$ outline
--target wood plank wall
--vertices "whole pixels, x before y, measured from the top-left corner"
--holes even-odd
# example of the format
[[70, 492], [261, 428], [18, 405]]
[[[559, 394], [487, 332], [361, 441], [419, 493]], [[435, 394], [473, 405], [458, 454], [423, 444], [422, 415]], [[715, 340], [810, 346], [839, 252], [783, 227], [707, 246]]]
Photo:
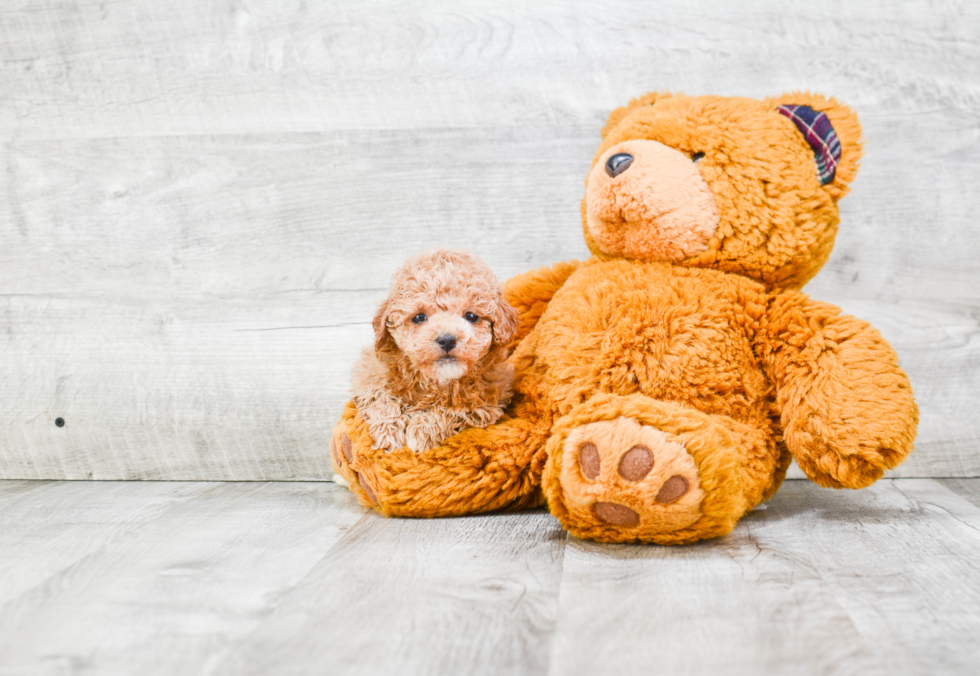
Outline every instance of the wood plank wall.
[[859, 110], [867, 139], [861, 175], [842, 205], [842, 225], [833, 257], [807, 291], [873, 322], [897, 348], [923, 410], [917, 451], [893, 476], [980, 476], [980, 228], [980, 5], [969, 2], [767, 2], [681, 1], [622, 3], [601, 0], [365, 2], [139, 0], [105, 3], [77, 0], [3, 0], [0, 20], [0, 479], [316, 479], [330, 476], [325, 441], [347, 395], [350, 362], [371, 337], [369, 321], [394, 268], [410, 253], [435, 245], [466, 246], [489, 262], [501, 278], [553, 261], [585, 256], [577, 205], [606, 112], [651, 88], [760, 97], [800, 88], [835, 95]]

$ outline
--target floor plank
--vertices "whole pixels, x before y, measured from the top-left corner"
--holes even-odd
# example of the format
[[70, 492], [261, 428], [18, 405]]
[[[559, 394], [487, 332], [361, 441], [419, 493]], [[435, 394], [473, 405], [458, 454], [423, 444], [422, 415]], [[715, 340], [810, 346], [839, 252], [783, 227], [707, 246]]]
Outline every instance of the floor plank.
[[960, 479], [950, 478], [948, 479], [937, 479], [938, 483], [970, 502], [975, 506], [980, 507], [980, 478], [970, 478]]
[[[845, 609], [824, 584], [822, 572], [810, 564], [805, 556], [789, 555], [777, 540], [793, 528], [792, 524], [777, 524], [767, 511], [748, 516], [732, 534], [720, 540], [686, 547], [611, 546], [572, 540], [566, 548], [558, 624], [552, 650], [551, 675], [642, 673], [649, 669], [665, 674], [885, 674], [878, 665], [874, 647], [857, 632]], [[772, 525], [772, 538], [761, 536]]]
[[803, 482], [793, 482], [774, 505], [773, 517], [795, 524], [800, 537], [795, 551], [807, 555], [812, 565], [822, 573], [826, 585], [845, 608], [862, 636], [878, 649], [890, 673], [974, 674], [980, 659], [980, 612], [980, 567], [980, 509], [928, 478], [880, 482], [864, 490], [848, 493], [817, 489]]
[[0, 504], [0, 604], [7, 602], [117, 539], [179, 506], [213, 489], [218, 484], [208, 483], [54, 482], [36, 487]]
[[336, 673], [351, 674], [541, 674], [547, 671], [548, 644], [554, 628], [564, 535], [550, 514], [541, 512], [436, 520], [393, 520], [370, 515], [337, 544], [262, 626], [240, 644], [237, 651], [215, 672], [223, 675]]
[[729, 537], [685, 548], [609, 547], [577, 541], [567, 545], [559, 613], [551, 665], [554, 674], [631, 673], [653, 664], [664, 673], [780, 674], [972, 673], [980, 652], [974, 638], [980, 634], [980, 575], [974, 562], [980, 558], [980, 538], [967, 522], [980, 516], [980, 511], [930, 480], [884, 481], [860, 492], [835, 492], [801, 481], [788, 481], [767, 508], [748, 515]]
[[0, 481], [0, 508], [6, 503], [19, 498], [22, 494], [42, 487], [48, 485], [51, 481], [33, 480], [24, 480], [22, 481], [11, 480], [7, 481]]
[[[0, 608], [0, 673], [62, 674], [67, 673], [120, 674], [209, 674], [238, 639], [248, 634], [351, 526], [365, 515], [348, 493], [331, 484], [282, 483], [278, 484], [235, 483], [218, 486], [119, 539], [50, 578], [46, 583]], [[79, 525], [70, 508], [61, 508], [59, 519]], [[136, 488], [149, 492], [148, 484], [135, 484]]]
[[[608, 546], [568, 538], [545, 511], [441, 520], [384, 519], [359, 507], [348, 492], [328, 483], [232, 483], [212, 487], [195, 497], [174, 497], [187, 484], [107, 483], [50, 484], [25, 491], [21, 483], [0, 482], [0, 495], [20, 493], [0, 506], [1, 561], [48, 572], [48, 577], [0, 605], [0, 673], [5, 674], [390, 674], [612, 674], [616, 673], [753, 674], [973, 674], [980, 657], [980, 569], [980, 509], [975, 503], [979, 480], [884, 480], [862, 491], [830, 491], [804, 481], [787, 481], [772, 502], [748, 515], [728, 537], [687, 547]], [[173, 506], [154, 518], [129, 526], [118, 514], [165, 503], [168, 485]], [[75, 551], [73, 564], [58, 569], [52, 550]], [[20, 527], [18, 545], [11, 548], [11, 525]]]

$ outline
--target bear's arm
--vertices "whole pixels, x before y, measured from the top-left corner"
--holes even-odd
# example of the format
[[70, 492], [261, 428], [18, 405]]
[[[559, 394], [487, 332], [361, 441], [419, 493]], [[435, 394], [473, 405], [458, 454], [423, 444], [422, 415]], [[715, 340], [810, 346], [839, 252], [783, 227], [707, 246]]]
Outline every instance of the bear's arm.
[[785, 443], [807, 477], [824, 487], [859, 488], [873, 483], [887, 470], [897, 465], [911, 452], [918, 420], [918, 412], [907, 376], [900, 367], [894, 350], [869, 323], [841, 313], [838, 307], [812, 300], [798, 291], [782, 291], [771, 294], [756, 347], [770, 378], [774, 383]]
[[516, 334], [509, 346], [511, 351], [535, 326], [555, 294], [572, 274], [583, 264], [579, 261], [573, 260], [531, 270], [513, 277], [506, 282], [504, 289], [506, 299], [517, 311], [519, 320]]

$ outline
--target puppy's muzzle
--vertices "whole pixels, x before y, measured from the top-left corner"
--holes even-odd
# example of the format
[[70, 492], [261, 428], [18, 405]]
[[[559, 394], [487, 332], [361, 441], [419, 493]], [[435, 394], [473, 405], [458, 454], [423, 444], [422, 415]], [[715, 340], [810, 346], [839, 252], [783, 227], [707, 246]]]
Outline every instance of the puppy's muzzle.
[[435, 342], [441, 347], [444, 352], [449, 353], [454, 349], [457, 343], [457, 337], [453, 335], [444, 334], [437, 337]]

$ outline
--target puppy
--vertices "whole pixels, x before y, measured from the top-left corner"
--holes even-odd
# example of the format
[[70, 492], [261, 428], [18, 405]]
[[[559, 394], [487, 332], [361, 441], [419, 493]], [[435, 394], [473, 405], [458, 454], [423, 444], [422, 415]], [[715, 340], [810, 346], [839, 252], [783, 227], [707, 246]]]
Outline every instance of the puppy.
[[430, 449], [466, 427], [486, 427], [499, 419], [512, 394], [513, 368], [507, 361], [506, 347], [516, 333], [517, 313], [504, 299], [502, 289], [490, 268], [477, 257], [461, 251], [438, 249], [413, 256], [393, 276], [390, 291], [374, 319], [375, 347], [366, 349], [352, 371], [353, 398], [361, 416], [367, 422], [375, 447], [391, 451], [406, 446], [417, 452]]

